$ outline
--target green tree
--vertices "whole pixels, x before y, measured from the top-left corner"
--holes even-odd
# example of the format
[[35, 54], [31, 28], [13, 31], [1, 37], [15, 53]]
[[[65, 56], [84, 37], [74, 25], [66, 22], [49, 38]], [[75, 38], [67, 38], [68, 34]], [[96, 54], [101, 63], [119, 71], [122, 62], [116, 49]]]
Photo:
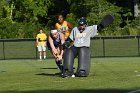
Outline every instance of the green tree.
[[44, 17], [46, 17], [48, 13], [48, 10], [51, 5], [51, 0], [17, 0], [16, 3], [15, 18], [15, 19], [19, 19], [19, 18], [23, 19], [20, 21], [30, 21], [34, 22], [38, 21], [39, 17], [39, 16]]
[[35, 37], [36, 32], [38, 28], [43, 27], [43, 29], [47, 32], [45, 33], [49, 33], [49, 30], [53, 25], [56, 21], [56, 16], [61, 13], [65, 16], [66, 16], [66, 20], [70, 22], [75, 26], [77, 25], [77, 20], [82, 16], [86, 17], [89, 25], [98, 24], [105, 15], [110, 13], [115, 16], [115, 20], [112, 25], [111, 25], [104, 29], [100, 35], [104, 36], [123, 35], [139, 35], [139, 30], [140, 26], [137, 24], [140, 22], [140, 18], [133, 18], [133, 16], [132, 5], [131, 0], [0, 0], [0, 38], [31, 38]]

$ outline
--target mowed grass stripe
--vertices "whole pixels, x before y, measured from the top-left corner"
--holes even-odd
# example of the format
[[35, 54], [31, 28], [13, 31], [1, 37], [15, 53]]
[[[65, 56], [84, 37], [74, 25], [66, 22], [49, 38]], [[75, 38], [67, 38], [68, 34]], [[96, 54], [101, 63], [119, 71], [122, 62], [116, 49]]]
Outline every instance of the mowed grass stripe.
[[[70, 78], [62, 78], [57, 74], [59, 71], [56, 66], [53, 59], [48, 59], [43, 61], [31, 60], [0, 60], [0, 92], [3, 93], [19, 93], [23, 92], [24, 93], [28, 92], [37, 93], [50, 93], [61, 92], [66, 93], [64, 92], [69, 92], [78, 93], [76, 92], [82, 93], [86, 93], [87, 91], [93, 93], [119, 93], [123, 93], [140, 88], [140, 76], [136, 76], [140, 74], [140, 66], [139, 68], [140, 62], [140, 58], [136, 57], [132, 57], [130, 58], [93, 58], [91, 64], [91, 72], [89, 77], [85, 77], [79, 78], [80, 77]], [[75, 66], [73, 67], [77, 67], [77, 58], [75, 61]], [[102, 92], [105, 91], [107, 92]]]

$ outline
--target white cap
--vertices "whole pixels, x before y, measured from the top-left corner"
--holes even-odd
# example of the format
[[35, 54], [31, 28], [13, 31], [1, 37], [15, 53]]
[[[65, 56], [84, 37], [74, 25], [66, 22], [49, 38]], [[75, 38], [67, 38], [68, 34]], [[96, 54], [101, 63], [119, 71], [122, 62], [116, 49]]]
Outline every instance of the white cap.
[[51, 30], [51, 34], [56, 33], [58, 31], [56, 30]]

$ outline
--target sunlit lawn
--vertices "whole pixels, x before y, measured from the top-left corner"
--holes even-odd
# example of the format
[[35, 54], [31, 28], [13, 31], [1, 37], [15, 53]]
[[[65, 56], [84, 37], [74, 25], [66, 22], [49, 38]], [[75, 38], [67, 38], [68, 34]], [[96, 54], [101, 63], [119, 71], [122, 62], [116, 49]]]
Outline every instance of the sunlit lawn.
[[[0, 60], [0, 92], [3, 93], [57, 93], [87, 93], [126, 93], [132, 90], [135, 90], [140, 89], [140, 58], [136, 57], [130, 57], [132, 58], [125, 57], [123, 58], [93, 58], [91, 64], [91, 69], [90, 76], [88, 77], [84, 77], [78, 78], [80, 77], [70, 78], [61, 78], [59, 74], [58, 73], [59, 71], [56, 66], [53, 59], [49, 59], [41, 61], [35, 60]], [[75, 66], [73, 67], [77, 68], [77, 60], [75, 60]]]

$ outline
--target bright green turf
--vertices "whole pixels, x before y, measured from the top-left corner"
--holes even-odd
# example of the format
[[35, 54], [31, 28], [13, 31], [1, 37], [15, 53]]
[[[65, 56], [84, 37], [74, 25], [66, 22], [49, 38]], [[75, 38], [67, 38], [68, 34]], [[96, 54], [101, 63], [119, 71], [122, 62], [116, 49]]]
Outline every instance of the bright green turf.
[[[48, 59], [44, 61], [30, 60], [0, 60], [0, 93], [57, 93], [87, 93], [125, 93], [129, 91], [134, 90], [140, 89], [140, 58], [136, 57], [130, 58], [126, 57], [128, 58], [93, 58], [91, 64], [91, 72], [89, 77], [85, 77], [77, 78], [79, 77], [71, 78], [61, 78], [57, 73], [59, 72], [55, 65], [54, 60]], [[77, 60], [75, 60], [75, 67], [77, 67]]]

